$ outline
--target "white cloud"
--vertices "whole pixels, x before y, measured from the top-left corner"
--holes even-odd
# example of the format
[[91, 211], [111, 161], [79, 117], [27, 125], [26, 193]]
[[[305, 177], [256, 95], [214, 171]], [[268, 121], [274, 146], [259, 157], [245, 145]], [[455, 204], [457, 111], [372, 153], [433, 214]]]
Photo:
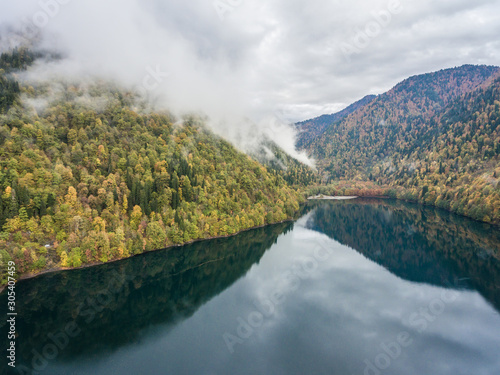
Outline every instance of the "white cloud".
[[[44, 9], [51, 9], [47, 24], [42, 27], [46, 44], [65, 50], [73, 74], [91, 73], [116, 79], [129, 85], [141, 85], [149, 70], [158, 67], [170, 76], [161, 78], [153, 94], [161, 97], [161, 103], [179, 112], [201, 110], [213, 118], [215, 123], [224, 123], [236, 128], [249, 123], [240, 120], [248, 117], [263, 133], [270, 123], [268, 119], [279, 111], [289, 114], [285, 120], [296, 121], [335, 111], [368, 94], [383, 92], [408, 76], [468, 63], [497, 65], [500, 58], [500, 1], [480, 1], [450, 0], [441, 2], [400, 0], [400, 12], [392, 13], [389, 22], [380, 21], [375, 14], [386, 13], [395, 0], [356, 0], [348, 2], [314, 0], [220, 1], [235, 5], [221, 20], [211, 0], [180, 1], [138, 0], [27, 0], [20, 2], [2, 1], [1, 25], [18, 24], [23, 19], [31, 20]], [[357, 34], [370, 28], [377, 35], [369, 38], [369, 43], [346, 59], [341, 47], [345, 43], [352, 43]], [[372, 23], [384, 23], [379, 29]], [[56, 71], [69, 71], [58, 66]], [[288, 131], [286, 139], [294, 135]]]

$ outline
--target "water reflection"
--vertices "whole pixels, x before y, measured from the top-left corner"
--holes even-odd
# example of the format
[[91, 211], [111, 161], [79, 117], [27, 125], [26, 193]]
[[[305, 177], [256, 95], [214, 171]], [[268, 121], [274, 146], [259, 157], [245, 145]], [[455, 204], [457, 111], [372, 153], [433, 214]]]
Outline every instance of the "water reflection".
[[[74, 331], [76, 338], [68, 340], [63, 350], [58, 350], [56, 362], [72, 361], [77, 357], [92, 356], [105, 357], [123, 345], [140, 343], [147, 329], [158, 324], [173, 324], [190, 316], [203, 304], [227, 288], [250, 269], [275, 242], [278, 236], [291, 230], [293, 223], [286, 223], [246, 232], [232, 238], [201, 242], [186, 246], [150, 253], [118, 262], [101, 266], [45, 275], [18, 283], [17, 290], [17, 309], [20, 313], [16, 326], [18, 334], [17, 362], [33, 370], [32, 361], [45, 348], [55, 342], [49, 337], [56, 337], [67, 330]], [[8, 336], [6, 322], [0, 322], [2, 337]], [[0, 298], [1, 307], [8, 305], [5, 291]], [[38, 364], [45, 370], [44, 362], [41, 358]]]
[[[359, 200], [350, 202], [320, 202], [309, 207], [309, 212], [295, 223], [264, 228], [227, 239], [211, 241], [149, 254], [106, 266], [44, 276], [18, 284], [21, 318], [18, 327], [18, 361], [32, 368], [33, 348], [40, 354], [51, 339], [66, 331], [68, 323], [74, 322], [81, 331], [52, 360], [48, 360], [42, 374], [60, 375], [155, 374], [398, 374], [476, 374], [497, 375], [500, 371], [500, 314], [491, 306], [499, 307], [499, 233], [497, 229], [434, 210], [388, 201]], [[0, 298], [0, 306], [5, 306], [5, 292]]]
[[492, 225], [472, 221], [435, 208], [425, 207], [388, 200], [370, 199], [363, 199], [354, 201], [322, 202], [311, 205], [313, 212], [306, 227], [324, 234], [356, 250], [384, 267], [396, 275], [407, 280], [447, 287], [458, 287], [478, 290], [500, 312], [500, 230]]

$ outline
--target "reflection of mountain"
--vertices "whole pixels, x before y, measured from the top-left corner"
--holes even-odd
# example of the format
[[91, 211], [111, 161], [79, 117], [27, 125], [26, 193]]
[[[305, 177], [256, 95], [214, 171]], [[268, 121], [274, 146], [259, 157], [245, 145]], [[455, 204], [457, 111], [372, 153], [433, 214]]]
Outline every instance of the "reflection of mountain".
[[[49, 334], [61, 332], [67, 324], [74, 321], [82, 331], [59, 356], [58, 360], [77, 356], [82, 353], [102, 355], [129, 343], [138, 342], [147, 329], [155, 325], [172, 323], [190, 316], [203, 304], [227, 288], [246, 273], [276, 241], [279, 235], [288, 231], [294, 226], [291, 222], [249, 231], [234, 237], [201, 242], [178, 248], [149, 253], [119, 262], [95, 267], [47, 275], [19, 283], [17, 287], [19, 320], [17, 324], [18, 336], [18, 360], [21, 364], [31, 362], [33, 348], [40, 351], [47, 342]], [[0, 298], [2, 306], [7, 306], [6, 296], [4, 292]], [[118, 283], [118, 275], [127, 275], [127, 280]], [[5, 322], [2, 322], [1, 332], [5, 331]], [[96, 314], [90, 323], [91, 316], [90, 311]]]
[[338, 241], [353, 248], [398, 276], [411, 281], [428, 283], [440, 286], [458, 285], [468, 288], [476, 289], [500, 311], [500, 232], [497, 228], [487, 224], [479, 223], [436, 209], [386, 200], [364, 199], [355, 201], [321, 202], [312, 205], [315, 209], [307, 225], [311, 229], [321, 232]]

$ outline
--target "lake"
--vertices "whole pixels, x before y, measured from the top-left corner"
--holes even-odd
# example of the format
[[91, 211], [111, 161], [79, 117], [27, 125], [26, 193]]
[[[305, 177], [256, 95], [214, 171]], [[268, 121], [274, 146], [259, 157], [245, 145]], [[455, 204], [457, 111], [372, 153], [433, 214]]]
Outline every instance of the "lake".
[[[227, 239], [219, 239], [153, 252], [111, 264], [44, 275], [17, 283], [17, 370], [13, 374], [100, 374], [337, 374], [500, 375], [500, 228], [476, 222], [436, 209], [387, 200], [360, 199], [351, 201], [321, 201], [308, 204], [301, 218], [293, 223], [285, 223], [249, 231]], [[5, 317], [7, 299], [5, 291], [0, 297], [0, 309]], [[2, 338], [8, 336], [5, 319], [0, 323]]]

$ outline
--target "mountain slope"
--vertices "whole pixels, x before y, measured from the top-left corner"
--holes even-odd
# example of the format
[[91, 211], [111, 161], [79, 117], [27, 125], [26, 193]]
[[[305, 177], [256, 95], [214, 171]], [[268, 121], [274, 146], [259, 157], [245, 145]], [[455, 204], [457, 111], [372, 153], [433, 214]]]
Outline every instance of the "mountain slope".
[[325, 177], [337, 180], [375, 181], [379, 184], [396, 188], [391, 194], [399, 197], [435, 205], [481, 220], [500, 223], [500, 193], [498, 187], [500, 144], [499, 112], [500, 106], [500, 72], [498, 67], [475, 66], [471, 65], [410, 78], [344, 119], [328, 127], [323, 134], [312, 142], [308, 149], [317, 158], [320, 169]]
[[82, 86], [58, 83], [58, 93], [53, 91], [50, 83], [32, 87], [20, 86], [21, 93], [0, 118], [0, 243], [1, 281], [5, 282], [7, 261], [14, 260], [19, 274], [34, 273], [59, 266], [71, 267], [119, 259], [142, 252], [198, 239], [230, 235], [249, 228], [290, 219], [299, 208], [299, 194], [287, 185], [281, 176], [270, 173], [266, 168], [209, 131], [198, 118], [188, 118], [180, 125], [175, 125], [172, 116], [163, 113], [143, 113], [136, 111], [136, 97], [132, 94], [115, 89], [104, 83], [86, 83]]
[[355, 178], [357, 171], [356, 166], [370, 167], [389, 155], [418, 146], [423, 132], [436, 125], [437, 115], [443, 112], [448, 104], [456, 98], [477, 88], [500, 70], [496, 67], [476, 66], [467, 65], [459, 68], [443, 70], [438, 72], [409, 78], [396, 86], [388, 92], [379, 96], [369, 104], [356, 111], [341, 121], [330, 125], [323, 134], [312, 141], [307, 149], [319, 159], [319, 164], [336, 177]]
[[360, 100], [350, 105], [343, 110], [333, 114], [323, 115], [312, 119], [297, 123], [295, 125], [299, 132], [296, 145], [300, 149], [306, 148], [312, 140], [322, 135], [326, 128], [332, 124], [343, 119], [349, 115], [373, 101], [377, 97], [374, 95], [368, 95]]
[[311, 167], [300, 162], [288, 154], [273, 141], [267, 138], [262, 140], [258, 146], [250, 153], [251, 157], [263, 164], [271, 174], [281, 176], [290, 186], [299, 187], [304, 187], [312, 184], [319, 183], [321, 179], [318, 173]]

